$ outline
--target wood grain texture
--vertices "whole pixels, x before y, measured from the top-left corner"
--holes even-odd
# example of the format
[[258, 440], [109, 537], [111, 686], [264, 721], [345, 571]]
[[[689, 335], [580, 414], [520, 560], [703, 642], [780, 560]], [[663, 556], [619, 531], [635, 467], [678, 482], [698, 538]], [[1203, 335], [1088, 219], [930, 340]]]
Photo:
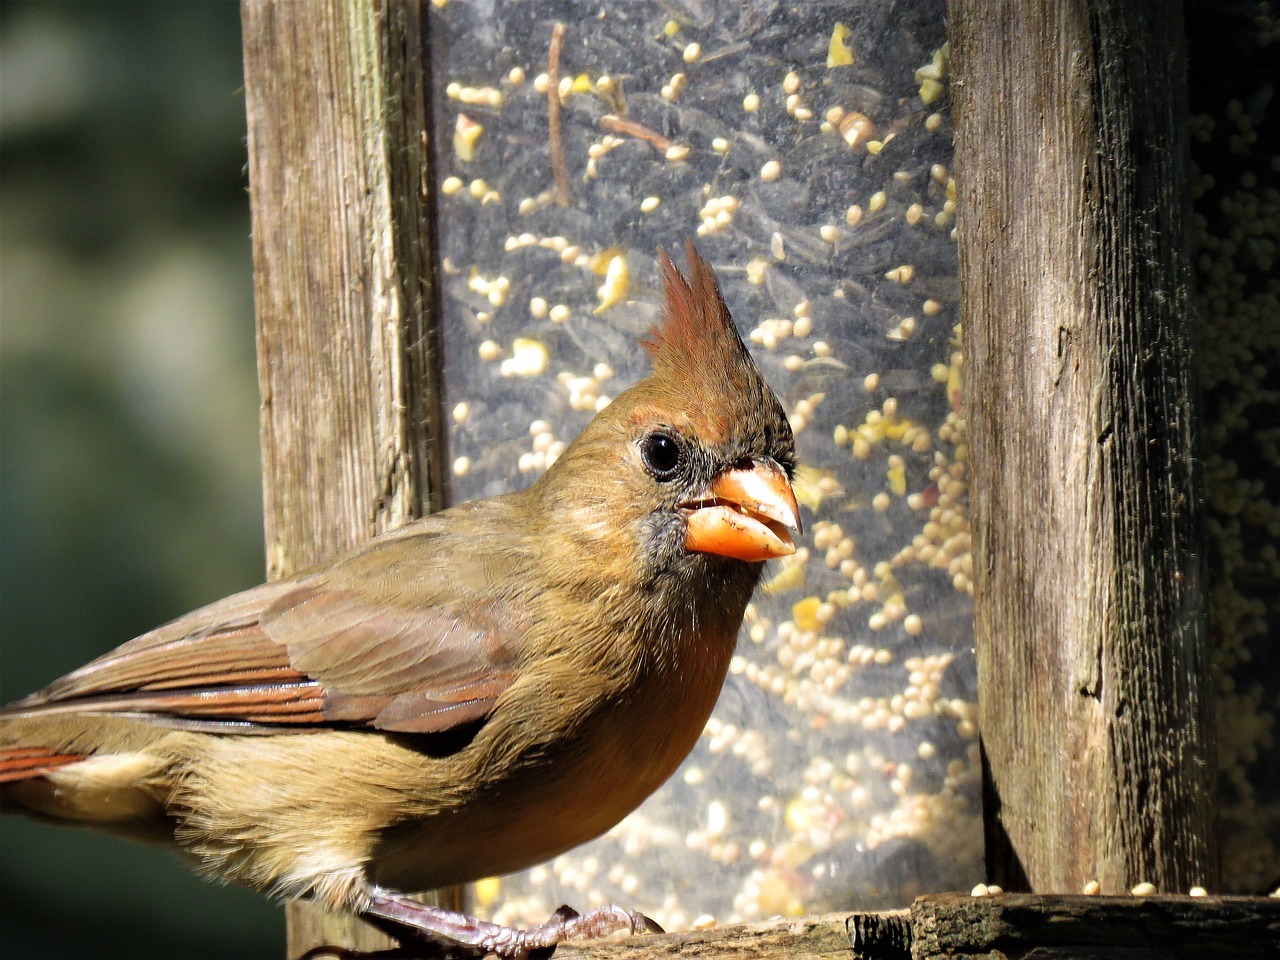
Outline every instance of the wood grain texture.
[[1195, 355], [1189, 311], [1185, 57], [1181, 4], [1146, 0], [950, 0], [950, 18], [963, 316], [967, 343], [971, 497], [975, 536], [975, 608], [989, 875], [1006, 888], [1075, 893], [1091, 878], [1110, 894], [1145, 880], [1167, 891], [1217, 882], [1216, 779], [1204, 590], [1201, 479], [1196, 463]]
[[[441, 504], [442, 486], [438, 378], [434, 372], [433, 279], [429, 84], [424, 13], [418, 0], [242, 0], [259, 368], [268, 575], [275, 578], [303, 569]], [[290, 957], [322, 941], [373, 950], [390, 942], [360, 922], [294, 904], [290, 909]]]
[[790, 960], [824, 960], [851, 956], [851, 914], [833, 914], [730, 926], [702, 931], [627, 937], [581, 944], [566, 943], [556, 949], [556, 960], [659, 960], [682, 957], [715, 958], [719, 960], [761, 960], [773, 957], [786, 957]]
[[1266, 898], [1162, 896], [1136, 897], [1006, 895], [976, 898], [960, 894], [922, 896], [911, 906], [912, 957], [918, 960], [1022, 960], [1199, 960], [1210, 957], [1229, 957], [1235, 960], [1263, 960], [1280, 954], [1280, 900]]
[[1108, 960], [1198, 960], [1205, 957], [1228, 957], [1255, 960], [1274, 957], [1280, 947], [1280, 899], [1257, 897], [1121, 896], [1046, 896], [1019, 894], [979, 897], [952, 893], [920, 896], [909, 909], [874, 913], [843, 913], [723, 927], [710, 930], [634, 937], [583, 944], [566, 943], [556, 950], [557, 960], [668, 960], [687, 956], [708, 960], [757, 960], [769, 957], [816, 958], [846, 957], [852, 960]]

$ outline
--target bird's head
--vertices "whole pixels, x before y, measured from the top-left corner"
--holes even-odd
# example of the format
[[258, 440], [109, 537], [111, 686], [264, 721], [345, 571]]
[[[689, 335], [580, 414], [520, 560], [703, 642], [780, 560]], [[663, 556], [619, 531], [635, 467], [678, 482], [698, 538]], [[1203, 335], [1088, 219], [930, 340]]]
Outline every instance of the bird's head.
[[584, 547], [595, 537], [631, 536], [638, 545], [643, 569], [652, 577], [675, 566], [685, 570], [727, 560], [750, 566], [757, 577], [765, 560], [795, 553], [792, 535], [802, 527], [791, 481], [795, 465], [795, 442], [785, 412], [748, 353], [722, 297], [712, 268], [688, 243], [689, 276], [683, 276], [664, 252], [658, 254], [666, 299], [662, 322], [642, 341], [654, 361], [652, 373], [619, 396], [590, 423], [543, 478], [541, 494], [554, 512], [571, 510]]

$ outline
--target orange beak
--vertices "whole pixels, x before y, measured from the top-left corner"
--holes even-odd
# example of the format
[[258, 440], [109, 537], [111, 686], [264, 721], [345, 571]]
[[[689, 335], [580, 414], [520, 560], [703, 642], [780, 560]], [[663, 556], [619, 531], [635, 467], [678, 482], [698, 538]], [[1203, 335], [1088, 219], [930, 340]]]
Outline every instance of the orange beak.
[[704, 496], [681, 505], [688, 512], [685, 548], [690, 551], [712, 553], [747, 561], [761, 561], [792, 554], [796, 549], [790, 531], [801, 532], [801, 524], [797, 502], [790, 483], [780, 465], [766, 457], [750, 467], [727, 470], [717, 476]]

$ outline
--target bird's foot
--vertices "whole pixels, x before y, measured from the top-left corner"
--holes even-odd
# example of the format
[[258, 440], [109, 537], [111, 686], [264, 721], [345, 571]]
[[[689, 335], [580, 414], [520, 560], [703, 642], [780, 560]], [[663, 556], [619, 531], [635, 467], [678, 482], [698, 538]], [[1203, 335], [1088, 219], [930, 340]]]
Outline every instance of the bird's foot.
[[549, 955], [559, 943], [569, 940], [598, 938], [620, 931], [635, 933], [662, 933], [661, 927], [642, 914], [607, 903], [583, 915], [563, 905], [544, 924], [526, 929], [508, 927], [415, 901], [389, 892], [379, 892], [372, 895], [364, 914], [380, 927], [398, 937], [407, 933], [425, 939], [446, 956], [478, 956], [491, 953], [513, 960]]

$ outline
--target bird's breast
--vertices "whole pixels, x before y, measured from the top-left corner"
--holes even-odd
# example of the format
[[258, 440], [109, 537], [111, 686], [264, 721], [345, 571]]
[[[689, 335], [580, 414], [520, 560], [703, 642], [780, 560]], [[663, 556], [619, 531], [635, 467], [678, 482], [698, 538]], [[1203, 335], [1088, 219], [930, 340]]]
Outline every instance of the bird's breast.
[[494, 752], [488, 773], [478, 779], [484, 784], [462, 805], [417, 822], [402, 824], [386, 832], [370, 866], [376, 882], [403, 889], [421, 889], [511, 873], [541, 863], [612, 828], [669, 778], [694, 746], [717, 699], [733, 650], [734, 636], [687, 637], [686, 655], [650, 665], [626, 688], [613, 688], [596, 677], [524, 678], [525, 688], [502, 702], [483, 732]]

